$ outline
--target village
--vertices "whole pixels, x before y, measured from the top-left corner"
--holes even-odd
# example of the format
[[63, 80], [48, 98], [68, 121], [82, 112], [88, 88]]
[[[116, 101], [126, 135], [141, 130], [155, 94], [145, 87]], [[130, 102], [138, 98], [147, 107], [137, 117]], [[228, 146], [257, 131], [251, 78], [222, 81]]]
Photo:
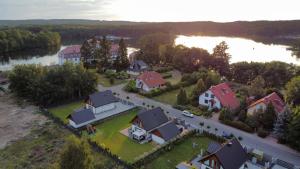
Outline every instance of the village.
[[[281, 91], [274, 88], [265, 91], [264, 87], [266, 82], [260, 75], [255, 78], [247, 85], [228, 80], [225, 76], [220, 75], [216, 70], [202, 67], [190, 73], [186, 73], [169, 64], [153, 63], [144, 60], [139, 50], [131, 53], [128, 57], [125, 40], [120, 38], [118, 44], [103, 37], [86, 40], [82, 45], [70, 46], [60, 51], [58, 69], [62, 68], [65, 73], [69, 68], [88, 73], [80, 76], [88, 78], [90, 73], [96, 74], [97, 83], [87, 81], [75, 81], [78, 86], [85, 88], [85, 83], [96, 87], [96, 91], [79, 89], [75, 92], [78, 98], [67, 102], [55, 100], [51, 101], [47, 98], [38, 100], [40, 105], [47, 103], [51, 106], [40, 106], [41, 112], [59, 125], [66, 127], [69, 131], [80, 138], [87, 139], [92, 146], [106, 154], [115, 161], [129, 168], [157, 168], [198, 169], [211, 169], [215, 168], [232, 169], [294, 169], [299, 168], [298, 158], [293, 158], [293, 150], [277, 142], [284, 136], [285, 121], [291, 116], [291, 108], [286, 102]], [[13, 76], [1, 76], [0, 81], [4, 95], [14, 88], [10, 86], [18, 77], [18, 73]], [[227, 44], [221, 43], [217, 48]], [[221, 52], [226, 55], [226, 50]]]

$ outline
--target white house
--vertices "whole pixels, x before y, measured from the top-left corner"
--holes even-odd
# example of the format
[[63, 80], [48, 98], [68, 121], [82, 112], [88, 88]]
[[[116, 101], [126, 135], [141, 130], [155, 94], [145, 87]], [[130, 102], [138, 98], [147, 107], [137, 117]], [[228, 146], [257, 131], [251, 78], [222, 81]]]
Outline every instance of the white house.
[[59, 65], [63, 65], [66, 62], [71, 62], [77, 64], [81, 63], [80, 62], [81, 55], [80, 51], [81, 45], [72, 45], [67, 47], [61, 51], [60, 51], [58, 55], [59, 59]]
[[149, 68], [149, 67], [144, 61], [140, 60], [136, 60], [132, 61], [127, 71], [128, 74], [134, 75], [138, 75], [143, 72], [148, 70]]
[[133, 119], [131, 122], [132, 124], [131, 128], [129, 130], [129, 134], [132, 135], [132, 138], [139, 141], [151, 141], [151, 140], [157, 143], [158, 144], [163, 144], [168, 141], [174, 138], [181, 133], [179, 129], [174, 122], [170, 121], [169, 120], [161, 108], [153, 108], [155, 109], [147, 110], [143, 110], [138, 113]]
[[239, 101], [236, 97], [234, 92], [231, 89], [227, 83], [222, 83], [215, 86], [212, 86], [206, 91], [199, 96], [199, 105], [206, 106], [210, 109], [215, 109], [213, 108], [220, 109], [223, 107], [233, 110], [237, 109], [239, 106]]
[[166, 82], [160, 74], [156, 72], [152, 71], [148, 71], [144, 72], [140, 75], [137, 77], [136, 82], [136, 86], [139, 90], [140, 89], [145, 92], [149, 92], [154, 89], [163, 88], [165, 87], [165, 84]]
[[[69, 119], [69, 123], [72, 127], [77, 128], [84, 126], [98, 120], [100, 120], [111, 115], [113, 115], [118, 113], [120, 112], [114, 112], [112, 111], [116, 109], [119, 103], [120, 104], [121, 104], [118, 99], [114, 96], [110, 90], [105, 90], [107, 91], [99, 92], [90, 95], [86, 104], [85, 107], [78, 110], [76, 110], [68, 117]], [[112, 112], [112, 113], [105, 114], [108, 112]]]

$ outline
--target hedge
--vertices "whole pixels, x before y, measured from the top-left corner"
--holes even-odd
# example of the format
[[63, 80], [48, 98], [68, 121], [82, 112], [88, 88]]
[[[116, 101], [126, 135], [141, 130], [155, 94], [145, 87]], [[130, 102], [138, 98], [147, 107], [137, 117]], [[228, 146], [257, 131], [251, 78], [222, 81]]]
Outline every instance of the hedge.
[[225, 121], [220, 121], [225, 124], [236, 128], [247, 132], [252, 133], [254, 132], [253, 128], [252, 128], [246, 124], [240, 121], [235, 121], [223, 120]]
[[269, 134], [269, 132], [261, 128], [259, 128], [257, 132], [257, 135], [262, 138], [264, 138], [268, 136]]

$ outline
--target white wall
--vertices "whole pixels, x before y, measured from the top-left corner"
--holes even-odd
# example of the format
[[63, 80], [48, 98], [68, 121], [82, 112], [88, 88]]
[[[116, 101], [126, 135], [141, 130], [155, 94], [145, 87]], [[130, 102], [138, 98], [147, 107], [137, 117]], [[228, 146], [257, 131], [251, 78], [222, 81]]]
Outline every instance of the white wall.
[[253, 114], [261, 109], [263, 111], [265, 111], [267, 106], [263, 103], [258, 103], [260, 104], [256, 104], [256, 105], [249, 108], [248, 107], [247, 114], [248, 115], [255, 115]]
[[165, 140], [160, 137], [156, 136], [157, 135], [152, 134], [152, 140], [157, 143], [160, 144], [164, 144], [165, 142]]
[[100, 107], [94, 109], [94, 113], [97, 114], [110, 110], [114, 109], [116, 107], [115, 103], [109, 103], [111, 104], [104, 105]]
[[[154, 88], [149, 88], [142, 80], [138, 79], [136, 79], [136, 87], [143, 90], [143, 91], [148, 92], [152, 90]], [[142, 84], [144, 85], [141, 85]]]
[[[214, 108], [222, 109], [220, 108], [222, 107], [220, 102], [214, 95], [214, 98], [215, 102], [214, 107], [213, 107], [209, 107], [212, 105], [208, 104], [210, 103], [209, 100], [213, 99], [210, 97], [214, 94], [209, 90], [205, 91], [207, 92], [202, 93], [199, 97], [199, 105], [208, 106], [209, 108], [213, 108], [216, 107]], [[209, 94], [208, 95], [206, 98], [205, 93]], [[207, 100], [207, 103], [205, 103], [205, 100]]]

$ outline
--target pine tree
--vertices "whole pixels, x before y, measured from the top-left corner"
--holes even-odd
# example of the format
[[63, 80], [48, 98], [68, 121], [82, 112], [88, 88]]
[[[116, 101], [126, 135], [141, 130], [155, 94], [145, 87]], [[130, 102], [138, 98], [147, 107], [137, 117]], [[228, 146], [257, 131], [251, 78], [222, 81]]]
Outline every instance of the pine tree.
[[120, 64], [121, 70], [126, 70], [129, 66], [130, 65], [127, 53], [127, 49], [124, 39], [122, 38], [119, 43], [118, 55], [120, 55], [121, 65]]
[[100, 63], [101, 67], [106, 68], [110, 66], [109, 59], [110, 55], [110, 51], [111, 45], [109, 41], [107, 40], [105, 36], [103, 36], [100, 42]]
[[182, 88], [181, 88], [177, 96], [177, 104], [179, 105], [183, 105], [187, 104], [187, 98], [186, 91]]
[[279, 114], [276, 121], [274, 125], [274, 134], [280, 139], [285, 139], [286, 137], [286, 136], [288, 129], [288, 125], [290, 121], [290, 114], [289, 110], [285, 110], [283, 113]]
[[276, 113], [274, 107], [272, 103], [269, 103], [267, 106], [267, 107], [265, 111], [262, 115], [262, 121], [261, 121], [263, 125], [264, 128], [270, 130], [273, 128], [274, 123], [276, 119]]
[[287, 140], [288, 144], [292, 146], [294, 148], [299, 151], [300, 149], [300, 106], [298, 107], [296, 107], [293, 112], [293, 116], [289, 124], [288, 129]]
[[199, 79], [197, 82], [197, 83], [193, 90], [191, 94], [191, 100], [195, 101], [196, 100], [198, 99], [199, 95], [205, 91], [207, 89], [202, 79]]
[[85, 64], [86, 62], [87, 64], [87, 60], [91, 57], [91, 49], [90, 45], [87, 40], [85, 41], [84, 42], [80, 49], [81, 57]]

